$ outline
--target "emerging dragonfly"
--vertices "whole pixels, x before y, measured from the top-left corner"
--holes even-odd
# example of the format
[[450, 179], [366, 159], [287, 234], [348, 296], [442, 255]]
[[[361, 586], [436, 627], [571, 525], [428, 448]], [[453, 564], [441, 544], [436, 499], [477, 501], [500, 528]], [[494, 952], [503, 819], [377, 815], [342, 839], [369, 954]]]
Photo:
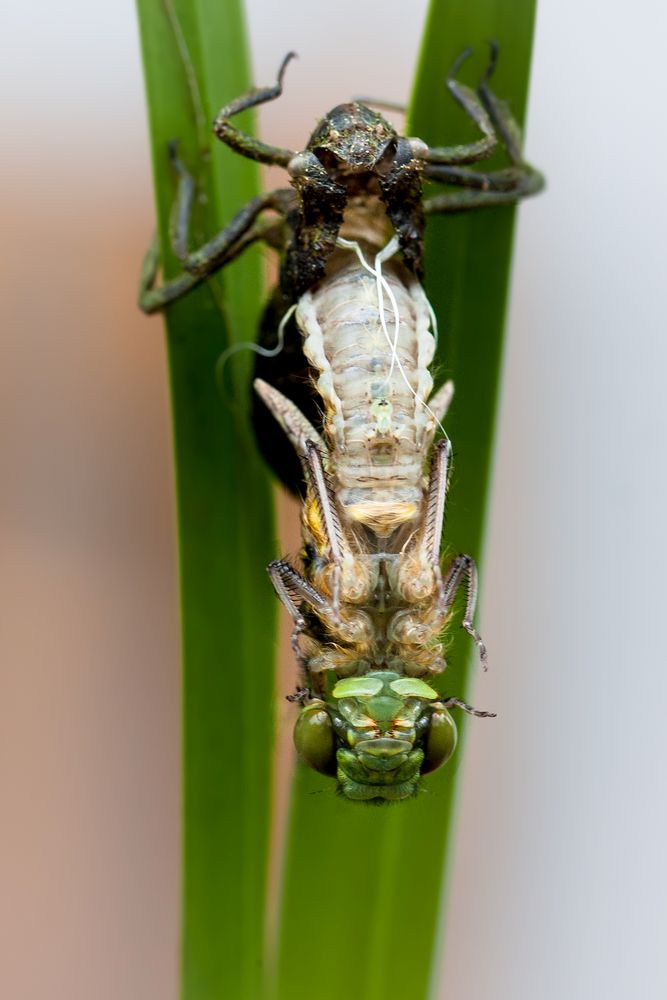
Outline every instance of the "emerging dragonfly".
[[[254, 90], [223, 107], [213, 126], [218, 138], [250, 159], [286, 167], [293, 186], [258, 196], [241, 209], [228, 226], [197, 251], [187, 252], [188, 224], [195, 185], [172, 148], [169, 155], [180, 178], [173, 247], [185, 266], [183, 275], [157, 288], [158, 254], [149, 250], [142, 274], [141, 306], [147, 313], [166, 307], [259, 240], [282, 252], [281, 281], [265, 316], [259, 341], [280, 340], [273, 358], [258, 361], [255, 391], [280, 426], [298, 462], [268, 444], [264, 427], [259, 443], [289, 487], [302, 493], [303, 571], [280, 559], [267, 567], [275, 590], [294, 621], [293, 646], [303, 676], [293, 699], [301, 706], [295, 729], [296, 747], [309, 767], [336, 778], [339, 791], [350, 800], [379, 802], [414, 797], [423, 775], [447, 762], [455, 749], [457, 734], [449, 709], [454, 705], [473, 715], [488, 716], [454, 697], [442, 698], [428, 681], [445, 668], [440, 639], [460, 587], [466, 592], [462, 625], [477, 646], [485, 669], [487, 652], [473, 622], [477, 591], [477, 570], [471, 557], [459, 554], [443, 574], [440, 553], [450, 454], [448, 438], [433, 442], [454, 390], [449, 382], [433, 395], [429, 367], [435, 352], [434, 317], [421, 285], [424, 217], [510, 203], [541, 190], [543, 177], [522, 159], [518, 126], [488, 86], [497, 53], [493, 47], [490, 65], [476, 93], [454, 79], [465, 52], [446, 80], [449, 91], [478, 127], [482, 137], [469, 144], [429, 148], [421, 139], [402, 137], [380, 113], [357, 101], [336, 107], [321, 121], [302, 152], [268, 146], [237, 129], [230, 120], [240, 111], [277, 98], [291, 53], [283, 61], [274, 87]], [[485, 173], [466, 166], [488, 157], [501, 140], [512, 165]], [[449, 185], [443, 193], [422, 200], [423, 179]]]

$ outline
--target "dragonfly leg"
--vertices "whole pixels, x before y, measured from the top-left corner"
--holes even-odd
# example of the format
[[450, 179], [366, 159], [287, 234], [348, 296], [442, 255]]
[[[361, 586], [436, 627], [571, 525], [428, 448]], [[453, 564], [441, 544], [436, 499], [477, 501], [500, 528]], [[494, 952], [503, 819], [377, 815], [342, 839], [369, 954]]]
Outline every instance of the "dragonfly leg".
[[268, 224], [261, 232], [255, 224], [262, 211], [273, 210], [284, 218], [294, 203], [295, 197], [292, 189], [276, 189], [255, 197], [239, 210], [227, 226], [195, 251], [189, 251], [189, 232], [196, 189], [194, 178], [177, 155], [178, 142], [174, 140], [168, 144], [168, 154], [171, 165], [178, 178], [177, 193], [170, 220], [170, 237], [174, 254], [179, 258], [185, 270], [196, 275], [207, 276], [237, 256], [250, 242], [260, 238], [268, 239], [270, 226], [282, 225], [282, 219], [262, 220]]
[[449, 192], [427, 199], [424, 203], [425, 214], [453, 213], [498, 205], [511, 204], [523, 197], [538, 193], [544, 186], [544, 177], [523, 159], [521, 148], [521, 131], [507, 104], [499, 99], [489, 87], [489, 81], [495, 67], [498, 46], [492, 43], [490, 63], [478, 89], [478, 94], [494, 133], [500, 136], [511, 163], [511, 167], [488, 172], [472, 170], [458, 165], [472, 160], [428, 160], [424, 170], [425, 178], [457, 187], [469, 188], [473, 190]]
[[447, 183], [468, 188], [467, 190], [451, 191], [424, 200], [424, 211], [426, 215], [443, 214], [454, 214], [472, 210], [516, 203], [519, 199], [539, 193], [544, 188], [544, 177], [527, 163], [522, 165], [485, 174], [475, 171], [456, 168], [443, 168], [434, 179]]
[[306, 621], [301, 612], [302, 605], [306, 604], [325, 618], [331, 617], [331, 608], [325, 597], [315, 588], [285, 560], [274, 560], [266, 568], [278, 597], [293, 619], [294, 625], [290, 639], [293, 653], [306, 677], [310, 678], [307, 661], [300, 648], [299, 638], [306, 630]]
[[160, 264], [159, 237], [156, 233], [143, 259], [140, 275], [139, 295], [138, 300], [140, 309], [148, 314], [153, 313], [185, 295], [198, 285], [203, 279], [195, 275], [185, 272], [174, 279], [158, 287], [156, 285]]
[[448, 480], [448, 468], [451, 455], [451, 442], [447, 439], [441, 439], [434, 447], [426, 495], [425, 514], [421, 544], [425, 559], [432, 568], [439, 591], [439, 603], [443, 603], [445, 585], [442, 579], [440, 564], [440, 553]]
[[320, 454], [328, 455], [326, 445], [317, 431], [294, 403], [273, 386], [261, 379], [254, 379], [254, 386], [255, 391], [285, 432], [301, 461], [304, 469], [304, 473], [307, 474], [306, 446], [309, 441], [314, 443]]
[[[276, 560], [269, 564], [267, 570], [279, 598], [290, 614], [294, 622], [291, 638], [292, 649], [308, 684], [313, 684], [319, 694], [323, 694], [323, 667], [313, 667], [312, 656], [303, 655], [299, 641], [300, 635], [310, 635], [309, 623], [302, 611], [303, 605], [307, 605], [315, 614], [325, 628], [331, 630], [345, 642], [355, 642], [355, 632], [359, 634], [359, 621], [347, 622], [347, 628], [339, 632], [340, 616], [332, 601], [328, 599], [285, 560]], [[368, 639], [367, 630], [362, 621], [361, 626], [364, 631], [364, 638]]]
[[[446, 613], [443, 609], [445, 604], [445, 584], [443, 580], [440, 561], [440, 554], [448, 481], [448, 469], [451, 452], [451, 442], [445, 438], [437, 442], [433, 449], [429, 477], [424, 496], [421, 524], [410, 543], [405, 549], [398, 568], [398, 591], [407, 605], [421, 605], [425, 600], [429, 604], [428, 630], [431, 635], [437, 636], [444, 625]], [[391, 633], [401, 642], [423, 644], [425, 621], [415, 609], [405, 608], [394, 616]]]
[[468, 48], [458, 57], [447, 76], [446, 85], [451, 95], [474, 122], [482, 134], [482, 138], [472, 143], [440, 147], [429, 147], [426, 156], [426, 165], [445, 164], [458, 164], [473, 163], [491, 156], [498, 143], [492, 119], [480, 96], [473, 90], [457, 81], [455, 75], [463, 62], [472, 54], [472, 50]]
[[444, 618], [452, 605], [460, 585], [464, 583], [466, 590], [466, 600], [462, 627], [474, 641], [478, 648], [481, 664], [484, 670], [488, 670], [488, 656], [486, 647], [479, 633], [473, 626], [473, 619], [477, 599], [478, 583], [476, 563], [469, 555], [459, 555], [453, 561], [443, 581], [442, 595], [439, 604], [439, 609]]
[[290, 614], [300, 632], [305, 629], [306, 624], [300, 609], [304, 602], [317, 613], [326, 617], [331, 617], [331, 607], [327, 599], [285, 560], [273, 560], [266, 568], [277, 595]]
[[[291, 189], [280, 189], [252, 198], [224, 228], [197, 250], [190, 252], [188, 248], [188, 235], [195, 193], [195, 181], [176, 154], [176, 142], [169, 143], [169, 158], [178, 178], [178, 188], [170, 225], [170, 233], [173, 251], [183, 264], [184, 273], [158, 287], [156, 283], [160, 260], [157, 241], [153, 242], [144, 259], [140, 282], [139, 305], [143, 311], [150, 314], [180, 298], [240, 254], [248, 245], [262, 239], [271, 245], [280, 246], [285, 240], [281, 237], [285, 217], [294, 199]], [[260, 219], [259, 215], [268, 210], [276, 211], [279, 216]]]
[[454, 384], [452, 380], [449, 380], [442, 385], [440, 389], [436, 391], [428, 401], [428, 407], [438, 423], [443, 421], [447, 413], [454, 394]]
[[306, 687], [297, 687], [295, 692], [292, 694], [286, 695], [285, 698], [288, 702], [300, 704], [303, 707], [314, 699], [310, 688]]
[[242, 111], [276, 99], [282, 94], [283, 75], [288, 64], [296, 54], [290, 51], [284, 58], [278, 71], [276, 83], [272, 87], [255, 88], [224, 106], [217, 115], [213, 127], [214, 132], [219, 139], [237, 152], [253, 160], [267, 164], [286, 166], [295, 154], [294, 151], [266, 144], [248, 135], [229, 122], [232, 117]]
[[305, 445], [305, 468], [308, 481], [318, 506], [329, 550], [330, 560], [333, 565], [332, 598], [334, 621], [340, 622], [340, 597], [343, 562], [347, 549], [333, 491], [330, 483], [328, 474], [324, 467], [321, 452], [312, 440], [306, 440]]
[[433, 419], [432, 427], [426, 433], [424, 439], [424, 447], [428, 452], [438, 429], [442, 429], [442, 423], [447, 413], [454, 394], [454, 384], [452, 380], [447, 380], [431, 397], [427, 403], [429, 414]]
[[513, 191], [491, 192], [475, 192], [469, 191], [455, 192], [434, 196], [424, 201], [424, 210], [426, 215], [463, 213], [473, 210], [506, 205], [514, 205], [519, 199], [539, 192], [543, 187], [543, 181], [540, 174], [533, 178], [529, 178], [526, 184], [519, 187]]
[[478, 89], [478, 93], [495, 129], [500, 136], [512, 163], [517, 165], [523, 163], [521, 148], [522, 144], [521, 129], [512, 115], [507, 102], [501, 101], [490, 88], [489, 82], [495, 70], [499, 51], [497, 42], [490, 42], [490, 59], [486, 70]]
[[169, 226], [169, 233], [174, 254], [183, 264], [189, 255], [188, 240], [190, 223], [196, 190], [196, 184], [193, 176], [187, 169], [177, 154], [179, 141], [174, 139], [168, 143], [167, 151], [170, 164], [178, 179], [176, 198], [171, 212]]
[[[399, 567], [398, 587], [403, 599], [409, 604], [419, 604], [425, 600], [432, 602], [435, 596], [434, 630], [436, 635], [444, 623], [445, 614], [443, 610], [445, 594], [440, 562], [440, 553], [448, 480], [448, 469], [451, 452], [451, 442], [447, 438], [439, 440], [433, 449], [429, 478], [424, 497], [424, 512], [420, 528], [412, 543], [405, 553]], [[395, 622], [400, 621], [402, 630], [411, 629], [418, 624], [418, 616], [406, 609], [395, 616]]]
[[408, 111], [407, 105], [400, 102], [396, 102], [381, 98], [376, 98], [368, 96], [354, 96], [352, 99], [353, 102], [379, 109], [383, 111], [395, 112], [403, 115], [407, 115]]
[[468, 714], [478, 717], [489, 718], [495, 718], [497, 713], [478, 710], [459, 699], [452, 697], [444, 700], [441, 703], [445, 708], [456, 707], [460, 708]]
[[[483, 177], [488, 183], [487, 190], [475, 191], [449, 191], [445, 194], [437, 194], [425, 200], [424, 211], [426, 215], [454, 215], [460, 212], [468, 212], [477, 208], [492, 208], [497, 205], [515, 205], [520, 198], [527, 198], [540, 192], [544, 186], [544, 178], [538, 171], [526, 165], [525, 170], [516, 172], [515, 179], [509, 187], [494, 188], [495, 181], [494, 174], [474, 174], [475, 178]], [[502, 184], [504, 185], [511, 170], [496, 172], [503, 175]], [[473, 187], [481, 186], [474, 182]]]

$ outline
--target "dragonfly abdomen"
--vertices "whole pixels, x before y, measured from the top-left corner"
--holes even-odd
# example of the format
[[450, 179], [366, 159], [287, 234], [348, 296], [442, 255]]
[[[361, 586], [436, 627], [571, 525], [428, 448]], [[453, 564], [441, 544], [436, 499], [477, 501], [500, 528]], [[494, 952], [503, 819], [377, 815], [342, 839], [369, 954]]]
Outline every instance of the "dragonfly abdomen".
[[304, 352], [316, 372], [316, 387], [324, 408], [324, 429], [331, 456], [333, 488], [346, 515], [384, 537], [399, 525], [418, 517], [424, 488], [424, 457], [436, 424], [426, 404], [433, 382], [428, 367], [435, 351], [428, 304], [419, 283], [402, 264], [389, 260], [381, 270], [370, 261], [347, 248], [335, 254], [326, 278], [298, 300], [297, 319], [304, 336]]

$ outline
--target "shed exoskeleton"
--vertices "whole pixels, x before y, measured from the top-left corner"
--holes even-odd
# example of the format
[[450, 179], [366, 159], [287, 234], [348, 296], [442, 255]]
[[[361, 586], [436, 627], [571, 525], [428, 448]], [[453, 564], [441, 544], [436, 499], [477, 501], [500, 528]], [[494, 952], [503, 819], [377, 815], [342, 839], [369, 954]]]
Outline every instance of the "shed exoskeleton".
[[[542, 176], [522, 159], [518, 129], [508, 111], [488, 87], [497, 52], [492, 48], [491, 64], [476, 92], [454, 79], [460, 59], [446, 80], [450, 92], [481, 131], [478, 141], [433, 149], [420, 139], [401, 136], [384, 116], [360, 101], [339, 105], [324, 117], [301, 152], [270, 146], [243, 133], [231, 121], [239, 111], [278, 98], [290, 53], [282, 63], [274, 87], [253, 90], [224, 107], [214, 122], [215, 135], [243, 156], [287, 168], [292, 186], [255, 197], [205, 247], [187, 251], [188, 222], [195, 186], [172, 145], [169, 155], [179, 179], [173, 247], [185, 266], [182, 276], [157, 287], [158, 254], [151, 248], [142, 271], [141, 308], [150, 313], [181, 297], [256, 241], [264, 241], [282, 254], [279, 288], [266, 314], [260, 340], [282, 339], [285, 348], [272, 359], [258, 359], [256, 425], [270, 412], [282, 429], [289, 454], [262, 430], [258, 443], [288, 487], [302, 495], [303, 572], [281, 559], [267, 567], [276, 592], [294, 620], [293, 647], [302, 672], [302, 685], [293, 699], [302, 705], [295, 729], [296, 746], [308, 766], [337, 779], [339, 791], [350, 800], [383, 802], [409, 798], [417, 793], [422, 775], [442, 765], [454, 752], [457, 730], [447, 709], [457, 706], [474, 715], [487, 716], [455, 698], [442, 698], [427, 681], [445, 668], [440, 639], [460, 586], [466, 591], [462, 625], [476, 643], [485, 669], [487, 651], [473, 624], [478, 580], [472, 558], [460, 554], [443, 574], [440, 553], [450, 454], [448, 438], [432, 444], [453, 393], [451, 382], [434, 394], [430, 367], [435, 349], [432, 311], [421, 286], [424, 224], [430, 214], [458, 212], [513, 202], [542, 188]], [[501, 140], [511, 165], [486, 172], [469, 168], [490, 155]], [[448, 185], [444, 193], [422, 199], [424, 179]]]

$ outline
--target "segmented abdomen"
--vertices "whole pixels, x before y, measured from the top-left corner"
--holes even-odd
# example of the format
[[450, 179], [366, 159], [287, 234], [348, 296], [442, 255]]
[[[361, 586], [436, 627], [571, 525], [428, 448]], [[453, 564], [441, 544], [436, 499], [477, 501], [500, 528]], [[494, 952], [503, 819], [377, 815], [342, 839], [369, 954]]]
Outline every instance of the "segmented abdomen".
[[426, 404], [432, 388], [432, 378], [428, 369], [435, 351], [435, 341], [430, 329], [430, 309], [420, 284], [398, 260], [385, 263], [381, 273], [386, 285], [380, 293], [377, 278], [366, 270], [351, 250], [338, 250], [332, 262], [327, 278], [300, 298], [296, 317], [304, 335], [304, 352], [318, 373], [317, 390], [324, 404], [324, 427], [332, 458], [331, 472], [338, 500], [350, 519], [366, 525], [381, 537], [419, 516], [423, 492], [423, 468], [436, 424]]

